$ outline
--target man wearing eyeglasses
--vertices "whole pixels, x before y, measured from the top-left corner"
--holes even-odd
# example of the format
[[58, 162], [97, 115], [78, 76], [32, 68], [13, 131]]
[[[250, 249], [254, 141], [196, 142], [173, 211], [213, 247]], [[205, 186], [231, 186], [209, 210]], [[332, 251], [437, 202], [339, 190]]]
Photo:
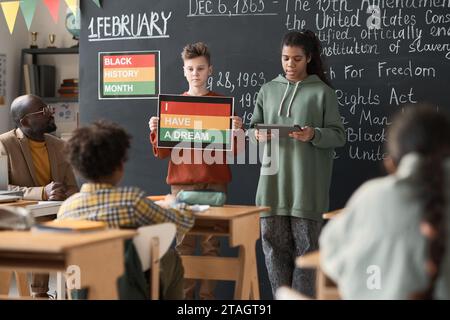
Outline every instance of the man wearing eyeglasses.
[[[9, 190], [20, 190], [24, 192], [24, 199], [33, 200], [64, 200], [71, 195], [77, 192], [78, 188], [72, 168], [65, 159], [62, 151], [65, 145], [64, 141], [50, 134], [56, 130], [52, 109], [39, 97], [32, 95], [24, 95], [15, 99], [11, 105], [11, 116], [17, 128], [0, 135], [0, 154], [7, 155], [8, 163]], [[48, 274], [34, 274], [31, 287], [33, 295], [37, 297], [47, 297], [48, 285]]]

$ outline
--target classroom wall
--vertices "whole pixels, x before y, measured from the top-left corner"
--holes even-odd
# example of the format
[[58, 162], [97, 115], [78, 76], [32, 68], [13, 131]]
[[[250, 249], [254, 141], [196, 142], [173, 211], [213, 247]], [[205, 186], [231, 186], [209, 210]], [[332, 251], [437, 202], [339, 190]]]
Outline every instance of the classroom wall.
[[[0, 54], [7, 54], [7, 89], [5, 103], [2, 107], [0, 104], [0, 133], [4, 133], [13, 127], [9, 117], [9, 105], [17, 95], [19, 80], [19, 76], [21, 71], [20, 64], [20, 55], [21, 49], [29, 46], [31, 41], [31, 37], [22, 14], [19, 10], [14, 30], [12, 36], [9, 32], [3, 13], [0, 13]], [[44, 48], [49, 45], [48, 36], [51, 32], [56, 35], [55, 45], [58, 47], [69, 47], [76, 44], [71, 35], [66, 31], [65, 24], [65, 19], [67, 7], [64, 1], [60, 2], [59, 18], [58, 23], [54, 22], [47, 8], [42, 1], [38, 1], [36, 10], [30, 30], [38, 32], [37, 44], [39, 48]], [[57, 65], [56, 78], [56, 83], [60, 83], [61, 79], [76, 76], [78, 73], [78, 57], [69, 57], [60, 55], [62, 56], [48, 56], [40, 58], [39, 63]]]
[[[57, 24], [55, 24], [48, 10], [42, 1], [39, 1], [33, 22], [31, 28], [32, 31], [38, 31], [38, 38], [37, 43], [40, 49], [49, 46], [49, 34], [56, 34], [54, 46], [59, 47], [70, 47], [78, 43], [72, 39], [72, 35], [66, 30], [65, 23], [65, 19], [67, 11], [67, 7], [64, 1], [60, 1], [59, 19]], [[78, 73], [78, 69], [79, 65], [77, 56], [69, 55], [48, 55], [39, 57], [39, 64], [48, 64], [57, 66], [56, 71], [56, 83], [59, 84], [63, 78], [75, 77]]]
[[17, 94], [19, 78], [20, 65], [20, 57], [19, 53], [21, 48], [27, 44], [27, 30], [23, 16], [18, 17], [14, 31], [11, 36], [2, 12], [0, 15], [0, 54], [6, 54], [6, 83], [5, 100], [3, 105], [0, 105], [0, 133], [10, 130], [11, 126], [9, 114], [9, 106], [11, 102]]

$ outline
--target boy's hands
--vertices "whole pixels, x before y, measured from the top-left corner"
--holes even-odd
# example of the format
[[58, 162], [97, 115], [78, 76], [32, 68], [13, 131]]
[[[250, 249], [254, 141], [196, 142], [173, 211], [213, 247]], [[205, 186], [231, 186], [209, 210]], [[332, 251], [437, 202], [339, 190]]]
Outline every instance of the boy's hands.
[[153, 132], [157, 130], [158, 126], [159, 117], [153, 117], [155, 116], [151, 117], [148, 124], [149, 124], [150, 131]]
[[237, 116], [231, 116], [232, 122], [232, 129], [234, 130], [241, 129], [243, 125], [243, 122], [241, 118]]
[[158, 205], [166, 209], [169, 209], [173, 203], [174, 204], [176, 202], [176, 198], [175, 196], [171, 194], [167, 194], [164, 200], [161, 200], [157, 202]]

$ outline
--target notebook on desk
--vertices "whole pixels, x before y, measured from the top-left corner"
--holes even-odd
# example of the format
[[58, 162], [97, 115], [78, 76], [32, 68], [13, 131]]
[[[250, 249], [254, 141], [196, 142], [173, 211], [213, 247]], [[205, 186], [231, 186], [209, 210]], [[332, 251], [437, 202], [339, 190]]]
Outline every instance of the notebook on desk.
[[1, 190], [0, 188], [0, 195], [1, 195], [18, 196], [22, 198], [23, 198], [24, 192], [19, 190]]
[[78, 220], [71, 220], [55, 220], [35, 225], [32, 229], [32, 231], [37, 232], [52, 232], [75, 233], [80, 233], [96, 231], [103, 230], [107, 229], [107, 224], [102, 221]]
[[57, 214], [61, 205], [63, 201], [39, 201], [38, 203], [29, 205], [26, 207], [32, 214], [35, 218], [37, 217], [55, 215]]
[[0, 195], [0, 203], [6, 203], [15, 202], [21, 199], [23, 197], [11, 195]]

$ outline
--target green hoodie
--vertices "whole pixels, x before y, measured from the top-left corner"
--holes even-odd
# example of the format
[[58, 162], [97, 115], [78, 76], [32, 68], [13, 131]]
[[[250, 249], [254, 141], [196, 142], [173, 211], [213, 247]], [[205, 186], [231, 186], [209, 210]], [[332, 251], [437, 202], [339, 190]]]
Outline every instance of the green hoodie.
[[[256, 197], [256, 205], [271, 206], [271, 211], [260, 216], [263, 217], [275, 215], [293, 216], [321, 221], [321, 215], [328, 210], [329, 202], [329, 189], [331, 180], [334, 148], [345, 145], [345, 132], [338, 109], [335, 91], [324, 83], [315, 75], [310, 75], [305, 79], [293, 84], [281, 75], [270, 82], [263, 85], [259, 92], [251, 123], [251, 127], [258, 123], [308, 126], [315, 128], [314, 138], [309, 142], [303, 142], [290, 138], [279, 138], [279, 147], [278, 170], [275, 174], [266, 175], [262, 166]], [[269, 157], [264, 153], [263, 163], [267, 163]], [[266, 149], [271, 149], [271, 141], [264, 145]], [[253, 132], [250, 132], [251, 141], [255, 141]]]

